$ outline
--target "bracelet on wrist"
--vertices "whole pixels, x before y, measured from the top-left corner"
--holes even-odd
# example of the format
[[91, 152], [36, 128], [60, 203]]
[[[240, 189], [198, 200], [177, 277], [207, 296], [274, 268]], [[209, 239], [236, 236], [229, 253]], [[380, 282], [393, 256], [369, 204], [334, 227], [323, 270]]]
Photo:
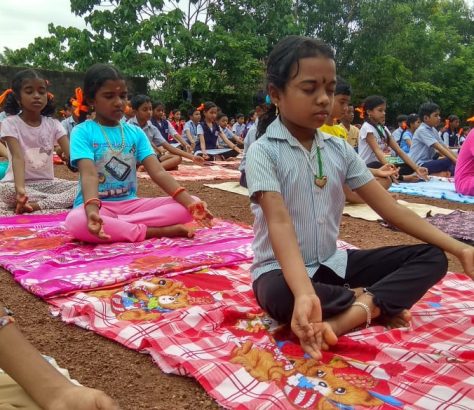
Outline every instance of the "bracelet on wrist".
[[96, 203], [96, 204], [100, 210], [102, 206], [102, 201], [98, 198], [89, 198], [84, 204], [84, 208], [85, 208], [92, 203]]
[[178, 187], [171, 196], [172, 199], [174, 199], [181, 193], [187, 190], [183, 187]]

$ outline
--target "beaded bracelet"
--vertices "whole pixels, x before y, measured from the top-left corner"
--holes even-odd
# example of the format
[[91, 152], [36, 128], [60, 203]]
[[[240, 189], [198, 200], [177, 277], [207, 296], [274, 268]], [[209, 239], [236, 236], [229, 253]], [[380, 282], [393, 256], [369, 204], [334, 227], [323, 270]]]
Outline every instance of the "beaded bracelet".
[[178, 187], [171, 196], [172, 198], [173, 199], [181, 193], [187, 190], [183, 187]]
[[15, 319], [13, 317], [13, 312], [9, 309], [5, 307], [3, 307], [5, 315], [1, 317], [0, 318], [0, 329], [11, 323], [15, 323]]
[[362, 302], [356, 302], [352, 304], [354, 305], [352, 306], [358, 306], [365, 310], [367, 315], [366, 326], [366, 328], [369, 328], [371, 323], [372, 315], [371, 316], [371, 311], [368, 305]]
[[102, 201], [98, 198], [89, 198], [84, 204], [84, 208], [86, 207], [93, 202], [96, 202], [97, 205], [100, 210], [102, 206]]

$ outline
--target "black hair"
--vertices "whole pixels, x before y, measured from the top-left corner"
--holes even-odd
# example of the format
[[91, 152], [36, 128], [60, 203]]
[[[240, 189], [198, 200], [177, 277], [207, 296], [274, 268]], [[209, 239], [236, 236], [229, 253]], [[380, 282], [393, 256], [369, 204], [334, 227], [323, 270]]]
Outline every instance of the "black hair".
[[366, 119], [365, 117], [366, 122], [367, 122], [375, 128], [378, 134], [383, 140], [388, 141], [389, 139], [389, 135], [385, 128], [386, 127], [379, 127], [378, 124], [374, 124], [367, 113], [368, 110], [372, 110], [381, 105], [386, 104], [386, 101], [384, 97], [377, 95], [373, 95], [366, 98], [362, 104], [365, 113]]
[[419, 108], [419, 114], [418, 112], [421, 121], [424, 121], [424, 117], [426, 116], [430, 116], [432, 114], [437, 111], [440, 111], [440, 107], [436, 104], [432, 102], [428, 102], [421, 104]]
[[93, 100], [98, 90], [104, 85], [106, 81], [113, 80], [124, 80], [124, 78], [120, 72], [116, 68], [111, 65], [100, 63], [98, 63], [91, 66], [85, 73], [83, 91], [86, 104], [90, 102], [87, 100]]
[[181, 115], [181, 110], [179, 109], [174, 109], [172, 110], [173, 114], [176, 114], [178, 111]]
[[252, 116], [254, 116], [256, 112], [255, 110], [251, 110], [248, 115], [249, 120]]
[[414, 123], [418, 120], [419, 120], [419, 115], [415, 113], [413, 113], [408, 115], [406, 121], [407, 127], [411, 127], [409, 126]]
[[192, 117], [195, 112], [198, 111], [200, 112], [197, 108], [193, 107], [189, 109], [188, 112], [188, 116], [191, 117]]
[[69, 109], [73, 108], [72, 107], [72, 103], [71, 98], [67, 98], [65, 104], [64, 103], [64, 108]]
[[338, 95], [351, 96], [352, 94], [352, 90], [350, 84], [341, 77], [337, 75], [337, 80], [334, 95]]
[[148, 96], [141, 94], [133, 96], [130, 102], [131, 107], [135, 110], [138, 110], [140, 106], [144, 104], [144, 103], [148, 103], [152, 101], [151, 100]]
[[399, 124], [403, 122], [406, 122], [408, 118], [408, 116], [404, 114], [401, 114], [397, 116], [396, 120], [397, 124]]
[[162, 106], [164, 111], [164, 107], [165, 108], [163, 103], [159, 101], [155, 101], [153, 102], [152, 103], [152, 109], [154, 110], [158, 107]]
[[[297, 75], [299, 71], [299, 60], [312, 57], [324, 57], [334, 60], [334, 53], [330, 46], [320, 40], [302, 36], [290, 35], [279, 41], [273, 49], [268, 58], [266, 71], [267, 91], [270, 84], [280, 90], [284, 90], [291, 77], [292, 71], [296, 65], [296, 73], [293, 77]], [[276, 118], [276, 106], [272, 103], [269, 109], [260, 117], [257, 132], [257, 139], [265, 133], [267, 128]]]
[[244, 117], [245, 118], [244, 114], [240, 113], [237, 113], [235, 117], [236, 121], [239, 117], [240, 118]]
[[221, 112], [217, 115], [216, 120], [217, 121], [218, 121], [224, 117], [230, 118], [228, 116], [228, 115], [222, 112]]
[[[5, 102], [4, 106], [4, 110], [7, 114], [12, 115], [18, 114], [21, 110], [21, 103], [20, 99], [21, 91], [24, 81], [30, 79], [42, 79], [46, 82], [46, 86], [48, 86], [48, 81], [43, 78], [38, 72], [32, 69], [27, 69], [17, 72], [12, 81], [11, 88], [13, 92], [8, 95]], [[48, 93], [47, 101], [46, 105], [41, 112], [41, 115], [46, 116], [52, 116], [55, 112], [54, 97]]]
[[459, 120], [459, 117], [456, 115], [453, 114], [448, 116], [448, 120], [450, 124], [451, 125], [454, 121]]
[[372, 110], [376, 108], [376, 107], [386, 103], [386, 101], [384, 97], [377, 95], [373, 95], [368, 97], [363, 101], [363, 107], [365, 111]]
[[202, 111], [205, 112], [206, 112], [213, 108], [217, 108], [217, 106], [214, 102], [210, 101], [208, 101], [203, 104], [203, 106], [204, 106]]

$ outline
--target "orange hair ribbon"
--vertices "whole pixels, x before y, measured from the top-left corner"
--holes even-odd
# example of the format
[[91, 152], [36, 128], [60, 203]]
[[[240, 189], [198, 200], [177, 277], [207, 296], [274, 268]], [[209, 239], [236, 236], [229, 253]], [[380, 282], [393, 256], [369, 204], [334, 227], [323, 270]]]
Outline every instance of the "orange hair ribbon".
[[203, 108], [205, 108], [203, 103], [202, 102], [200, 106], [196, 108], [197, 111], [201, 111], [205, 109]]
[[80, 115], [81, 111], [87, 113], [89, 110], [88, 106], [84, 105], [83, 93], [81, 88], [77, 87], [75, 90], [75, 98], [71, 98], [71, 103], [74, 108], [73, 113], [76, 117], [80, 117]]
[[404, 121], [403, 120], [401, 128], [404, 130], [406, 130], [408, 128], [407, 123], [408, 122]]
[[448, 129], [450, 128], [450, 123], [449, 119], [446, 119], [445, 122], [445, 128]]
[[471, 117], [466, 120], [468, 122], [474, 122], [474, 116]]
[[13, 91], [10, 87], [9, 89], [6, 89], [0, 96], [0, 105], [3, 105], [4, 101], [5, 101], [9, 94], [13, 93]]
[[354, 110], [358, 112], [361, 119], [364, 119], [365, 117], [365, 111], [364, 107], [360, 106], [361, 107], [354, 108], [356, 109]]
[[128, 103], [125, 107], [124, 114], [128, 116], [131, 116], [133, 112], [133, 109]]

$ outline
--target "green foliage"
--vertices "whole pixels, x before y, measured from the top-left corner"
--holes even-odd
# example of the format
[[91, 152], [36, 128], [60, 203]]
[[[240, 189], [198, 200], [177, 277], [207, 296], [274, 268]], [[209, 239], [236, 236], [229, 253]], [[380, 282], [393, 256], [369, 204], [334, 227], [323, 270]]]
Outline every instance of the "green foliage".
[[[433, 100], [440, 104], [444, 114], [455, 113], [463, 117], [472, 114], [474, 97], [473, 38], [474, 32], [473, 13], [464, 0], [192, 0], [187, 3], [174, 0], [71, 0], [71, 11], [85, 20], [87, 29], [49, 25], [50, 37], [36, 39], [28, 47], [17, 50], [5, 49], [0, 56], [0, 63], [84, 71], [95, 62], [110, 62], [127, 74], [149, 78], [153, 96], [167, 103], [168, 107], [187, 108], [191, 103], [197, 105], [206, 100], [214, 100], [225, 112], [247, 111], [253, 106], [255, 93], [264, 88], [264, 62], [272, 47], [287, 34], [299, 34], [320, 37], [335, 48], [338, 70], [353, 86], [353, 99], [357, 103], [369, 94], [379, 94], [387, 97], [390, 120], [400, 113], [415, 112], [422, 101]], [[183, 101], [183, 90], [192, 90], [193, 102]]]

